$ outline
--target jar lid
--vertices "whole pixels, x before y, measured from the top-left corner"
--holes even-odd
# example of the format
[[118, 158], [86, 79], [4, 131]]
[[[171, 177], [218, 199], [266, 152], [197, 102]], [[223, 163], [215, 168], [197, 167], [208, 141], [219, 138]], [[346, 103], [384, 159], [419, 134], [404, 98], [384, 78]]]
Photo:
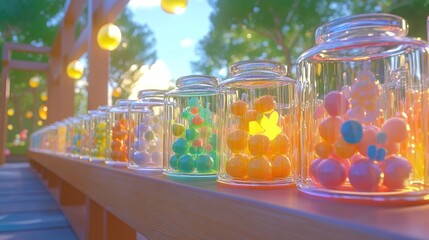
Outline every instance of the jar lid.
[[218, 93], [219, 78], [207, 75], [187, 75], [189, 76], [184, 76], [177, 79], [176, 84], [177, 89], [172, 90], [166, 93], [166, 95], [189, 96], [213, 95]]
[[119, 99], [118, 101], [117, 99], [115, 106], [122, 107], [126, 107], [130, 105], [131, 103], [135, 101], [136, 100], [123, 99]]

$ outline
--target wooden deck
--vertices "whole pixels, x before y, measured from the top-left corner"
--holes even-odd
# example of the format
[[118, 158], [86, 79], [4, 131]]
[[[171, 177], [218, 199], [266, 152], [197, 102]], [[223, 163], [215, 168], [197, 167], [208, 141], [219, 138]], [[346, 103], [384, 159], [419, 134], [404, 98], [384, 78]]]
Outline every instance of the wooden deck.
[[0, 239], [9, 240], [15, 239], [22, 240], [28, 239], [35, 240], [55, 240], [59, 239], [64, 240], [73, 240], [77, 238], [63, 213], [43, 183], [31, 168], [28, 163], [20, 161], [13, 161], [17, 163], [7, 163], [0, 168]]

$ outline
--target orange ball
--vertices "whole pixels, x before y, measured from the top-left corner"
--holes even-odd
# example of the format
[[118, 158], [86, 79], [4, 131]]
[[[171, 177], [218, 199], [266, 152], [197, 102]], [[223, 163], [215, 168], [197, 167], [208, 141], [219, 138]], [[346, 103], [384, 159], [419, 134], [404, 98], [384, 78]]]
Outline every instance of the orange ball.
[[260, 97], [254, 101], [254, 107], [257, 112], [262, 113], [271, 111], [275, 109], [276, 108], [276, 104], [274, 96], [266, 95], [261, 97]]
[[409, 130], [409, 126], [407, 126], [407, 124], [404, 119], [397, 117], [393, 117], [385, 121], [381, 128], [381, 132], [385, 133], [388, 141], [393, 142], [399, 143], [404, 141], [407, 139]]
[[271, 163], [266, 156], [258, 156], [253, 158], [248, 162], [248, 175], [249, 179], [254, 180], [270, 180], [272, 176], [272, 167]]
[[277, 155], [272, 158], [271, 157], [272, 173], [272, 177], [277, 178], [284, 178], [290, 175], [291, 171], [291, 162], [289, 158], [287, 156], [283, 155]]
[[232, 152], [238, 152], [246, 149], [247, 147], [248, 138], [248, 134], [245, 132], [241, 130], [236, 130], [228, 135], [227, 140], [227, 145]]
[[270, 147], [270, 141], [268, 137], [264, 135], [253, 135], [255, 136], [251, 136], [249, 142], [249, 150], [252, 155], [257, 156], [263, 155], [267, 153], [267, 152]]
[[284, 134], [280, 134], [272, 141], [271, 146], [270, 152], [278, 154], [285, 154], [287, 153], [289, 149], [290, 143], [288, 136]]
[[340, 138], [335, 142], [334, 147], [334, 151], [337, 156], [343, 158], [349, 158], [354, 155], [354, 154], [356, 151], [356, 147], [354, 144], [350, 144], [343, 140], [345, 139], [341, 138]]
[[191, 113], [194, 114], [198, 114], [199, 110], [198, 107], [192, 107], [191, 109]]
[[115, 137], [120, 140], [124, 140], [127, 139], [128, 135], [128, 131], [126, 130], [122, 130], [117, 132], [116, 131]]
[[331, 144], [325, 141], [324, 141], [317, 143], [315, 146], [315, 151], [317, 155], [321, 158], [328, 158], [331, 153], [332, 149], [332, 148]]
[[363, 134], [362, 138], [356, 145], [357, 149], [363, 156], [367, 156], [367, 151], [369, 146], [372, 145], [376, 145], [377, 143], [377, 135], [379, 131], [377, 127], [373, 126], [364, 126], [363, 129]]
[[247, 175], [247, 171], [248, 159], [245, 155], [236, 155], [227, 160], [226, 165], [226, 173], [233, 178], [243, 178]]
[[247, 103], [244, 101], [240, 100], [231, 104], [231, 113], [237, 116], [243, 116], [247, 111], [249, 107]]
[[240, 120], [240, 129], [241, 129], [247, 132], [248, 130], [249, 132], [249, 122], [252, 121], [256, 121], [258, 113], [257, 111], [253, 110], [248, 110], [242, 117]]
[[122, 146], [122, 142], [117, 140], [113, 140], [111, 144], [111, 149], [114, 150], [119, 150]]
[[200, 116], [199, 115], [195, 115], [192, 119], [192, 123], [197, 126], [202, 125], [204, 123], [204, 119]]
[[325, 140], [329, 142], [333, 142], [337, 139], [340, 134], [340, 132], [342, 121], [340, 118], [336, 117], [330, 117], [325, 119], [320, 123], [319, 128], [319, 133], [321, 137]]

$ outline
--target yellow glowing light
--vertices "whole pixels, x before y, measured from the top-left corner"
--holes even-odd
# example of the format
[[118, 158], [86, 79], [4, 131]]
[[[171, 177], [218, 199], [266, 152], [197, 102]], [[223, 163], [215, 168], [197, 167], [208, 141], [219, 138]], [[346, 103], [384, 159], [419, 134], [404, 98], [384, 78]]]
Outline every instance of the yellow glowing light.
[[115, 25], [111, 23], [102, 26], [99, 30], [97, 36], [97, 41], [100, 47], [103, 49], [111, 51], [116, 49], [119, 45], [121, 41], [121, 32], [119, 28]]
[[261, 113], [257, 115], [257, 121], [250, 121], [249, 124], [249, 134], [251, 135], [262, 134], [268, 137], [270, 141], [274, 140], [281, 132], [281, 128], [277, 125], [279, 117], [278, 113], [274, 110], [272, 113], [267, 116], [266, 114], [261, 114]]
[[9, 116], [13, 116], [15, 112], [13, 108], [9, 108], [7, 111], [7, 115]]
[[33, 112], [29, 111], [27, 111], [25, 115], [26, 118], [29, 119], [33, 117]]
[[252, 34], [248, 33], [247, 35], [247, 39], [248, 37], [249, 39], [252, 38]]
[[36, 76], [32, 76], [34, 77], [30, 78], [29, 82], [29, 86], [32, 88], [36, 88], [39, 87], [40, 83], [40, 77]]
[[43, 125], [43, 121], [39, 120], [37, 123], [38, 126], [42, 126]]
[[67, 75], [71, 78], [76, 80], [81, 78], [82, 77], [84, 72], [84, 68], [83, 64], [80, 61], [76, 60], [72, 60], [67, 66], [67, 70], [66, 68]]
[[48, 97], [46, 92], [42, 92], [40, 98], [42, 101], [47, 101], [48, 99]]
[[250, 121], [249, 124], [249, 133], [250, 135], [254, 135], [262, 133], [264, 130], [261, 126], [257, 121]]
[[10, 129], [10, 131], [14, 129], [13, 125], [12, 124], [8, 124], [8, 126], [7, 127], [9, 131]]
[[122, 92], [121, 88], [117, 87], [113, 89], [112, 96], [116, 98], [119, 98], [121, 96]]
[[47, 118], [48, 107], [45, 105], [41, 105], [39, 108], [39, 116], [42, 120], [46, 120]]
[[187, 6], [188, 2], [188, 0], [161, 0], [161, 6], [164, 11], [168, 13], [175, 14], [182, 14], [185, 10]]

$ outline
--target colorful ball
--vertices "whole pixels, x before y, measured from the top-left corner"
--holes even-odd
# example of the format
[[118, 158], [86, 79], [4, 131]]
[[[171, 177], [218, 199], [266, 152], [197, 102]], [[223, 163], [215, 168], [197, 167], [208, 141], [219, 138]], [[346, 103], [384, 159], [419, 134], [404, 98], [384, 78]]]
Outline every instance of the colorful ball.
[[352, 164], [349, 170], [349, 180], [352, 186], [358, 191], [372, 192], [378, 190], [379, 185], [381, 178], [381, 170], [379, 166], [372, 161], [368, 159], [362, 159], [357, 161]]
[[340, 134], [340, 132], [342, 121], [340, 118], [336, 117], [331, 117], [324, 119], [320, 124], [318, 130], [319, 128], [319, 133], [322, 138], [328, 142], [333, 142], [337, 139]]
[[319, 182], [317, 178], [317, 168], [318, 168], [321, 161], [325, 159], [322, 158], [318, 158], [316, 159], [311, 162], [310, 169], [309, 173], [311, 178], [314, 180], [312, 181]]
[[185, 131], [185, 126], [183, 124], [177, 123], [173, 123], [172, 128], [172, 132], [174, 136], [178, 137], [182, 136], [182, 135]]
[[237, 154], [239, 155], [235, 155], [226, 161], [226, 173], [233, 178], [237, 178], [242, 179], [247, 175], [247, 171], [248, 159], [245, 155]]
[[200, 137], [199, 131], [198, 130], [194, 128], [190, 128], [185, 131], [185, 136], [186, 140], [191, 141], [192, 141]]
[[200, 173], [204, 173], [209, 172], [212, 170], [213, 170], [214, 162], [214, 160], [208, 155], [203, 154], [199, 156], [198, 157], [196, 160], [196, 167], [198, 172]]
[[186, 154], [186, 155], [181, 156], [178, 161], [178, 170], [181, 172], [189, 173], [194, 171], [195, 167], [195, 162], [194, 158], [190, 155]]
[[339, 187], [340, 186], [345, 182], [346, 178], [346, 170], [344, 164], [339, 161], [335, 160], [336, 159], [326, 158], [328, 159], [323, 159], [318, 165], [316, 172], [317, 179], [321, 185], [325, 187], [326, 188], [330, 188], [330, 189]]
[[195, 97], [193, 97], [189, 99], [188, 105], [191, 107], [199, 107], [200, 105], [200, 101]]
[[184, 109], [182, 113], [182, 117], [185, 119], [188, 119], [194, 115], [191, 113], [191, 109], [192, 108], [188, 107]]
[[135, 142], [134, 140], [134, 144], [133, 146], [135, 151], [145, 151], [147, 146], [145, 141], [143, 140], [136, 140]]
[[150, 156], [147, 152], [142, 152], [138, 151], [133, 153], [133, 159], [134, 163], [140, 166], [147, 166], [150, 162], [151, 157]]
[[381, 132], [385, 133], [387, 137], [387, 141], [398, 143], [405, 141], [407, 139], [409, 130], [409, 126], [407, 124], [404, 120], [404, 119], [398, 117], [394, 117], [385, 121], [381, 128]]
[[377, 139], [378, 129], [374, 126], [367, 126], [363, 127], [363, 136], [361, 140], [356, 145], [357, 148], [361, 155], [367, 156], [367, 151], [369, 146], [377, 144]]
[[272, 175], [272, 167], [271, 163], [266, 156], [257, 156], [251, 159], [250, 159], [247, 166], [247, 170], [248, 176], [250, 180], [270, 180]]
[[189, 147], [189, 146], [186, 140], [182, 138], [178, 138], [173, 144], [172, 148], [175, 153], [181, 155], [187, 152]]
[[162, 166], [163, 156], [161, 152], [159, 151], [154, 151], [153, 153], [152, 151], [151, 157], [152, 163], [156, 166]]
[[201, 146], [196, 147], [192, 146], [189, 149], [189, 153], [193, 155], [198, 155], [204, 152], [204, 148]]
[[270, 148], [270, 152], [278, 154], [286, 154], [288, 151], [290, 146], [290, 142], [288, 136], [284, 134], [279, 134], [271, 143]]
[[276, 107], [276, 102], [274, 97], [269, 95], [265, 95], [260, 97], [254, 101], [254, 108], [257, 112], [262, 113], [269, 112], [275, 109]]
[[252, 155], [257, 156], [263, 155], [267, 153], [270, 147], [270, 141], [268, 137], [264, 135], [253, 135], [255, 136], [250, 136], [249, 145], [248, 143], [249, 150]]
[[325, 141], [324, 141], [317, 143], [315, 146], [315, 153], [321, 158], [328, 158], [332, 151], [332, 145], [329, 143]]
[[205, 122], [208, 121], [210, 121], [212, 118], [212, 113], [209, 109], [206, 108], [202, 109], [199, 113], [199, 115], [203, 118]]
[[148, 129], [148, 126], [146, 124], [142, 123], [138, 125], [134, 128], [134, 132], [138, 139], [139, 138], [143, 138], [144, 134]]
[[247, 111], [249, 107], [247, 103], [244, 101], [240, 100], [231, 104], [231, 113], [234, 115], [239, 116], [243, 116]]
[[325, 96], [324, 103], [325, 109], [328, 114], [333, 117], [342, 115], [348, 111], [349, 107], [349, 103], [348, 101], [342, 93], [338, 91], [332, 91]]
[[194, 115], [194, 117], [192, 119], [192, 124], [196, 125], [194, 126], [199, 126], [203, 124], [204, 123], [204, 119], [200, 116], [198, 115]]
[[169, 161], [170, 167], [176, 170], [178, 169], [178, 161], [180, 157], [180, 155], [175, 155], [171, 156], [171, 157]]
[[348, 120], [343, 123], [341, 127], [341, 133], [345, 142], [352, 144], [358, 143], [362, 138], [363, 136], [363, 128], [361, 124], [357, 121], [353, 120]]
[[271, 157], [272, 173], [272, 177], [277, 178], [284, 178], [289, 176], [291, 172], [291, 162], [289, 158], [287, 156], [283, 155], [277, 155], [272, 158]]
[[408, 178], [412, 170], [411, 165], [407, 159], [397, 156], [391, 156], [385, 160], [381, 166], [384, 174], [383, 185], [387, 187], [392, 190], [404, 188], [405, 182]]
[[335, 142], [334, 147], [334, 151], [337, 156], [344, 159], [353, 156], [356, 151], [356, 149], [355, 145], [351, 144], [350, 144], [343, 139], [344, 138], [340, 138]]
[[245, 150], [247, 147], [248, 138], [248, 134], [245, 132], [241, 130], [237, 130], [233, 132], [228, 134], [227, 139], [227, 145], [232, 152], [239, 152]]
[[211, 135], [213, 131], [211, 127], [207, 126], [202, 126], [199, 130], [201, 138], [209, 138]]
[[147, 131], [146, 131], [144, 135], [144, 139], [147, 141], [150, 141], [155, 140], [156, 136], [154, 132], [155, 131], [149, 130]]

